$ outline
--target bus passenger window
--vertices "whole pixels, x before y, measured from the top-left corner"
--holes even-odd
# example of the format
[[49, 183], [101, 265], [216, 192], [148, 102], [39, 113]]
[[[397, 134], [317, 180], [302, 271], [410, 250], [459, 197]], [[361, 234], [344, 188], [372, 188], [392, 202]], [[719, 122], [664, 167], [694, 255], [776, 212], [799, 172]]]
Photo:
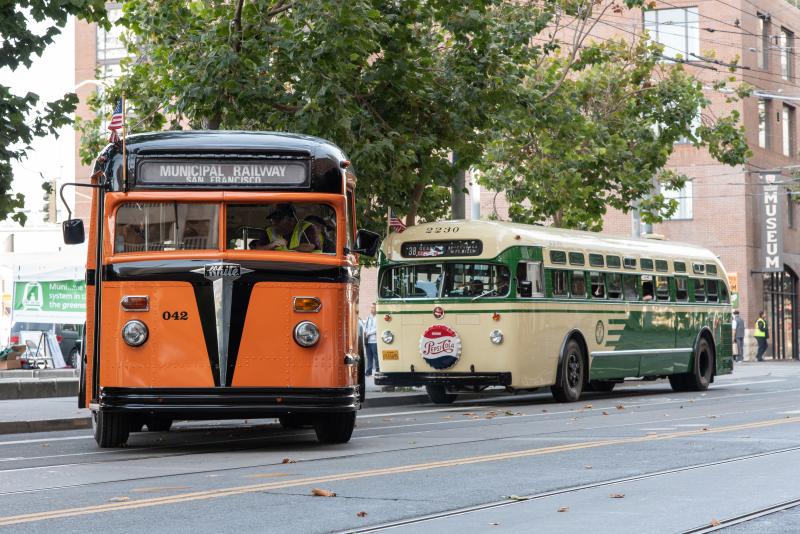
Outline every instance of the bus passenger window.
[[622, 275], [618, 273], [607, 273], [606, 277], [607, 283], [607, 290], [609, 299], [622, 299]]
[[638, 277], [635, 275], [624, 275], [623, 280], [623, 293], [625, 300], [639, 300], [638, 285]]
[[694, 286], [694, 290], [695, 302], [705, 302], [706, 300], [705, 280], [701, 279], [692, 279]]
[[728, 303], [729, 301], [729, 295], [727, 287], [723, 282], [719, 282], [720, 288], [720, 302], [724, 303]]
[[676, 291], [676, 301], [681, 302], [688, 302], [688, 279], [684, 277], [675, 277]]
[[670, 297], [669, 278], [664, 276], [657, 276], [656, 279], [656, 296], [657, 300], [662, 301], [669, 301]]
[[517, 269], [517, 288], [518, 296], [525, 298], [536, 297], [542, 297], [544, 294], [542, 275], [542, 262], [520, 262]]
[[642, 275], [641, 279], [642, 283], [642, 297], [644, 301], [653, 301], [655, 296], [654, 283], [652, 275]]
[[598, 298], [600, 299], [605, 298], [605, 286], [603, 274], [599, 272], [591, 272], [591, 294], [592, 298]]
[[716, 280], [707, 280], [706, 284], [707, 302], [718, 302], [718, 286]]
[[586, 282], [585, 280], [584, 271], [572, 271], [571, 290], [571, 298], [586, 298]]
[[568, 285], [568, 271], [554, 270], [550, 272], [552, 273], [553, 296], [558, 297], [562, 297], [569, 296]]
[[121, 253], [147, 251], [197, 250], [218, 250], [218, 224], [219, 206], [215, 204], [182, 203], [174, 202], [156, 202], [152, 203], [127, 203], [120, 206], [115, 215], [114, 252]]
[[336, 214], [333, 208], [325, 204], [296, 202], [291, 203], [243, 204], [227, 205], [226, 240], [229, 250], [258, 250], [308, 252], [330, 254], [336, 254]]

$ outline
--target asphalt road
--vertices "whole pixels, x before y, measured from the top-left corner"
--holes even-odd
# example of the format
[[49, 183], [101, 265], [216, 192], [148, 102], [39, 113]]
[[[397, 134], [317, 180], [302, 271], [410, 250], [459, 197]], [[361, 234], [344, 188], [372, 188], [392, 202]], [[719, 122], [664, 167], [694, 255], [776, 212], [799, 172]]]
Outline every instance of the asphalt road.
[[[733, 376], [720, 377], [708, 392], [674, 394], [665, 382], [632, 382], [610, 394], [589, 394], [578, 404], [555, 404], [547, 393], [508, 397], [494, 396], [444, 407], [431, 405], [363, 410], [353, 440], [345, 446], [320, 446], [310, 430], [282, 431], [274, 420], [177, 424], [172, 432], [133, 434], [126, 449], [98, 450], [88, 430], [0, 436], [0, 532], [271, 532], [536, 532], [581, 533], [702, 532], [718, 529], [748, 533], [800, 531], [800, 364], [789, 362], [742, 366]], [[311, 495], [314, 488], [337, 494], [333, 497]]]

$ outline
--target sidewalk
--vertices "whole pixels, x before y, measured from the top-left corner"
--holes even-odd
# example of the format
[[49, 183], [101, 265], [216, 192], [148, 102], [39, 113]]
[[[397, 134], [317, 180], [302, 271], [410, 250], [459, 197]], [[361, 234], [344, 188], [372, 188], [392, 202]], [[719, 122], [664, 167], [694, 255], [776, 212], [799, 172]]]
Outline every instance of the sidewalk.
[[[21, 389], [27, 391], [35, 389], [31, 384], [37, 381], [42, 382], [42, 391], [49, 392], [53, 386], [51, 382], [57, 381], [60, 385], [74, 380], [76, 391], [56, 396], [47, 396], [43, 398], [21, 397], [0, 397], [0, 435], [5, 434], [43, 432], [91, 428], [90, 410], [77, 408], [77, 378], [66, 376], [53, 376], [52, 373], [66, 375], [73, 370], [46, 370], [44, 371], [0, 371], [0, 393], [4, 388], [13, 389], [9, 384], [20, 383], [24, 384]], [[416, 389], [409, 391], [383, 392], [381, 387], [373, 385], [372, 377], [367, 377], [367, 397], [362, 407], [369, 408], [413, 405], [428, 402], [428, 398], [423, 389]], [[28, 373], [27, 377], [17, 376], [17, 373]], [[10, 378], [6, 375], [16, 373]]]

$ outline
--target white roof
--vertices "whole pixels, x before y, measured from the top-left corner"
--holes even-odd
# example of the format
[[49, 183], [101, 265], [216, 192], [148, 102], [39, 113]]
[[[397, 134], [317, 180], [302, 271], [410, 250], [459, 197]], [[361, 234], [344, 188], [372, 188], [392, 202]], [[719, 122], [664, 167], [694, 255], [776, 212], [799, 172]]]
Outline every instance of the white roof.
[[[471, 239], [480, 239], [483, 244], [483, 253], [470, 259], [487, 259], [495, 257], [508, 248], [516, 246], [538, 246], [550, 249], [588, 253], [611, 254], [630, 257], [714, 263], [721, 268], [721, 264], [713, 252], [696, 245], [657, 239], [639, 239], [610, 236], [595, 232], [580, 231], [496, 221], [453, 220], [421, 224], [407, 228], [403, 233], [391, 233], [384, 242], [383, 250], [389, 260], [405, 261], [400, 252], [402, 243], [412, 241], [420, 242]], [[687, 271], [691, 272], [691, 267], [687, 265]], [[549, 263], [547, 256], [544, 261]]]

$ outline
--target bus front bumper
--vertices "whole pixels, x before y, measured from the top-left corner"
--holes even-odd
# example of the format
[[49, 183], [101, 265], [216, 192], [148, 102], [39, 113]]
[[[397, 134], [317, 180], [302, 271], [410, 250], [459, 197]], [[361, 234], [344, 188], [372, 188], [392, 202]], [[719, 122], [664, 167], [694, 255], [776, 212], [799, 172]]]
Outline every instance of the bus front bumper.
[[410, 386], [443, 385], [453, 388], [476, 386], [510, 386], [512, 382], [511, 372], [491, 373], [433, 373], [403, 372], [401, 373], [376, 373], [374, 379], [375, 385], [388, 386]]
[[358, 385], [338, 388], [102, 388], [96, 408], [105, 412], [167, 416], [177, 419], [193, 419], [200, 420], [234, 418], [275, 417], [291, 413], [301, 414], [349, 412], [358, 410], [360, 406]]

